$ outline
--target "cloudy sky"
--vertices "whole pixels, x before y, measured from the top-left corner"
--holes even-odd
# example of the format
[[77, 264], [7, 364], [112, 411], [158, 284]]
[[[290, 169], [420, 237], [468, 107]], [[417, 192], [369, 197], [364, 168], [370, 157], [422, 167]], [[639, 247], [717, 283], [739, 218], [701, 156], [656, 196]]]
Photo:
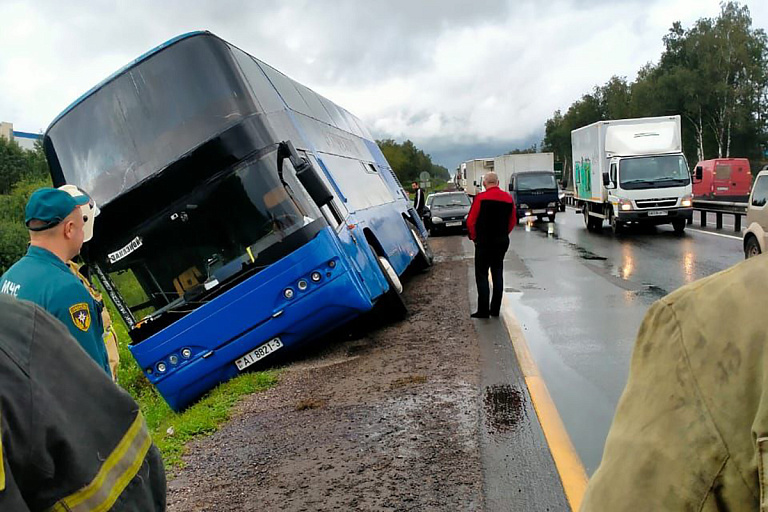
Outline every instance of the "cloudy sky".
[[[13, 122], [15, 130], [41, 132], [59, 112], [89, 88], [142, 53], [172, 37], [191, 30], [208, 29], [360, 116], [378, 138], [410, 139], [451, 170], [466, 159], [495, 155], [542, 140], [544, 122], [557, 109], [565, 109], [584, 92], [616, 75], [632, 78], [644, 63], [657, 60], [662, 50], [661, 38], [676, 19], [688, 27], [698, 18], [718, 15], [719, 0], [294, 0], [272, 1], [250, 0], [120, 1], [0, 0], [0, 120]], [[768, 2], [748, 0], [755, 27], [768, 28]]]

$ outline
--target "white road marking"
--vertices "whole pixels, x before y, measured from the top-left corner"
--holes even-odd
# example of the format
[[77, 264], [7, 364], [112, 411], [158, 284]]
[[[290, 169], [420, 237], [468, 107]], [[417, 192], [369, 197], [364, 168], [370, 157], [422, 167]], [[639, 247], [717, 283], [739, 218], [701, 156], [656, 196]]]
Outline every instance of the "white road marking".
[[726, 238], [742, 241], [742, 237], [735, 236], [733, 235], [729, 235], [707, 231], [702, 230], [695, 228], [689, 228], [687, 229], [694, 232], [701, 233], [716, 236]]

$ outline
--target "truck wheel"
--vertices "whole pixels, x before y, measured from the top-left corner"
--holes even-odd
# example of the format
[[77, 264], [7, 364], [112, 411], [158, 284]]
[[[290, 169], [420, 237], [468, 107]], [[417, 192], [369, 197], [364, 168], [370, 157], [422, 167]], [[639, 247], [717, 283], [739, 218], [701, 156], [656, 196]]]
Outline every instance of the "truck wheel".
[[416, 269], [421, 271], [430, 268], [433, 264], [433, 254], [427, 241], [422, 239], [416, 227], [409, 223], [409, 228], [417, 245], [419, 252], [414, 259], [413, 263]]
[[602, 227], [602, 219], [596, 217], [590, 216], [587, 208], [585, 205], [584, 214], [586, 226], [588, 231], [595, 232], [600, 231]]
[[623, 233], [625, 228], [624, 223], [618, 220], [615, 215], [611, 214], [610, 217], [610, 224], [612, 231], [614, 235], [619, 235]]
[[407, 308], [401, 296], [403, 287], [398, 275], [385, 257], [378, 256], [377, 259], [380, 269], [387, 281], [389, 286], [387, 291], [378, 299], [377, 306], [381, 308], [394, 320], [402, 320], [406, 318], [407, 314]]
[[682, 235], [684, 232], [687, 224], [686, 219], [677, 219], [672, 222], [672, 223], [675, 234]]
[[759, 244], [757, 240], [754, 236], [750, 236], [747, 240], [745, 244], [745, 259], [748, 259], [757, 256], [761, 254], [761, 250]]

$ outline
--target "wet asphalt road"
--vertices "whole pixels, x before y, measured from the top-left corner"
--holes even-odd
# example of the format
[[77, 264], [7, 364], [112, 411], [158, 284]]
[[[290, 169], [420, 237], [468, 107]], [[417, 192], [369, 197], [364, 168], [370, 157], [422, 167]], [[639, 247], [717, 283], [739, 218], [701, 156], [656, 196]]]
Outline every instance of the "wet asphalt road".
[[[523, 329], [534, 358], [543, 376], [568, 432], [588, 474], [592, 474], [599, 464], [603, 447], [615, 408], [625, 385], [634, 339], [646, 311], [654, 301], [681, 286], [732, 266], [743, 259], [741, 241], [688, 229], [682, 237], [675, 236], [670, 226], [631, 231], [616, 239], [607, 227], [600, 233], [589, 233], [584, 227], [583, 218], [570, 209], [558, 215], [555, 223], [520, 224], [511, 235], [511, 244], [505, 263], [505, 292]], [[465, 253], [472, 253], [471, 243], [465, 241]]]

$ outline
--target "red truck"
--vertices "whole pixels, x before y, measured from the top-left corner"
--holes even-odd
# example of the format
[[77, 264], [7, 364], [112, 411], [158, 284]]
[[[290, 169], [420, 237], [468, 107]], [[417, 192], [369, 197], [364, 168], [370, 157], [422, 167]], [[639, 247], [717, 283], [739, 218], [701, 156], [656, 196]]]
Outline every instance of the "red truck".
[[700, 199], [710, 199], [728, 201], [746, 201], [750, 193], [752, 182], [752, 177], [748, 160], [744, 158], [719, 158], [699, 162], [696, 166], [696, 174], [701, 167], [702, 180], [694, 182], [693, 187], [694, 197]]

